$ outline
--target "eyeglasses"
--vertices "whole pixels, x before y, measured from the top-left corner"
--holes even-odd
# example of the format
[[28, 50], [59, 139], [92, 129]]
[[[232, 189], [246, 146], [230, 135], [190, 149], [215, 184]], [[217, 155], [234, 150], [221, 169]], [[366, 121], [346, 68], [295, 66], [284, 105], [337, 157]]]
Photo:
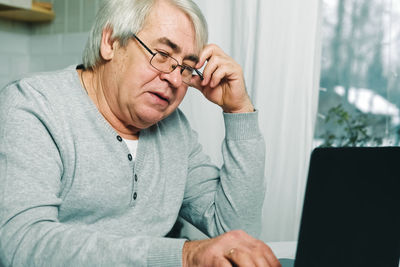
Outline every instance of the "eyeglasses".
[[149, 48], [133, 33], [133, 36], [152, 56], [150, 60], [150, 65], [159, 71], [167, 74], [172, 72], [178, 67], [180, 67], [180, 72], [182, 76], [182, 81], [186, 84], [190, 86], [190, 83], [193, 76], [197, 74], [203, 81], [203, 74], [197, 69], [187, 65], [181, 64], [174, 58], [170, 56], [166, 53], [161, 51], [154, 52]]

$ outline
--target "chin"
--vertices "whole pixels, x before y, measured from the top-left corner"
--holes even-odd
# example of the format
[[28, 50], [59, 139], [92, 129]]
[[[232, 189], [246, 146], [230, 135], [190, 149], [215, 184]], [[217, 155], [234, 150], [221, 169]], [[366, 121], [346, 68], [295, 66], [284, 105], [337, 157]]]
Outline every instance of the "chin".
[[171, 105], [164, 109], [162, 109], [149, 105], [145, 105], [138, 109], [133, 110], [130, 112], [136, 116], [132, 117], [133, 121], [136, 125], [136, 127], [143, 129], [147, 128], [157, 123], [172, 114], [176, 108], [177, 107], [173, 108]]
[[147, 114], [139, 117], [140, 119], [140, 124], [144, 127], [139, 127], [143, 129], [146, 128], [147, 128], [157, 123], [167, 117], [170, 114], [159, 113], [159, 112], [156, 114]]

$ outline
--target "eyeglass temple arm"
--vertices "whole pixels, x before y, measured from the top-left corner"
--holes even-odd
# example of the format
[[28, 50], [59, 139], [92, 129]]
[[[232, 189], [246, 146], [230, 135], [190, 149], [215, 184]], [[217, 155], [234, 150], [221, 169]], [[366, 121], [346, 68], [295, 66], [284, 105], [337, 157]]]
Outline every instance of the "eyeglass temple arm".
[[147, 50], [150, 54], [154, 56], [156, 53], [154, 53], [154, 52], [150, 50], [151, 49], [147, 47], [135, 34], [132, 34], [135, 39]]
[[203, 74], [197, 69], [194, 68], [194, 70], [200, 78], [202, 80], [204, 80]]

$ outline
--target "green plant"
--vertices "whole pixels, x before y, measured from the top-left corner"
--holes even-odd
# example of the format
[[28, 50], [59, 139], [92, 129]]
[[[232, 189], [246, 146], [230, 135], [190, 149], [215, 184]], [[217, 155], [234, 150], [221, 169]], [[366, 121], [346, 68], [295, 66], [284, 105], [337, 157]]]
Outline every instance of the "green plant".
[[370, 119], [369, 116], [358, 111], [352, 114], [345, 110], [341, 104], [340, 105], [330, 108], [325, 118], [325, 126], [326, 132], [321, 137], [324, 141], [320, 147], [344, 147], [367, 146], [367, 145], [378, 146], [382, 144], [382, 137], [373, 137], [368, 132], [369, 123]]

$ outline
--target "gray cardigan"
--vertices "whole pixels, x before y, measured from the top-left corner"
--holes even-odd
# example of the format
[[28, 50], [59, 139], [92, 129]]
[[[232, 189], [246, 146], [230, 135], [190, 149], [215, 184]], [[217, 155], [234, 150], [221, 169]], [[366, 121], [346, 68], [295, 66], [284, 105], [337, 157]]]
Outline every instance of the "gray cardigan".
[[49, 73], [38, 74], [13, 82], [0, 91], [0, 265], [25, 266], [180, 266], [184, 239], [165, 238], [179, 215], [187, 220], [209, 235], [215, 236], [233, 229], [242, 229], [254, 236], [258, 236], [261, 225], [261, 210], [265, 191], [264, 178], [265, 145], [258, 127], [257, 112], [245, 114], [224, 114], [226, 134], [222, 147], [224, 163], [221, 169], [217, 168], [203, 152], [195, 134], [181, 111], [177, 110], [167, 118], [140, 133], [136, 161], [132, 160], [127, 146], [102, 116], [81, 86], [75, 65], [66, 69]]

